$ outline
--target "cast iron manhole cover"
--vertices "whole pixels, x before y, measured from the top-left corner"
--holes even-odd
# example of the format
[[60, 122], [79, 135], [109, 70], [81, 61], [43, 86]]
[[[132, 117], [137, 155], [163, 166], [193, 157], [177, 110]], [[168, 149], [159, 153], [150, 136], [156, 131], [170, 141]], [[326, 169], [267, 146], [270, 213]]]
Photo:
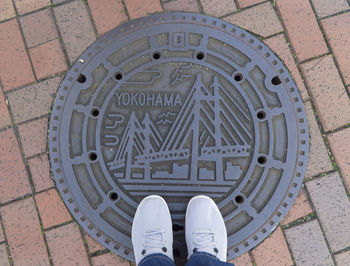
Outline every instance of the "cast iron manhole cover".
[[150, 16], [132, 21], [117, 28], [97, 41], [83, 53], [66, 76], [60, 87], [53, 109], [50, 124], [50, 157], [56, 183], [67, 206], [84, 229], [106, 247], [125, 258], [134, 260], [130, 232], [134, 214], [138, 204], [146, 195], [155, 194], [163, 196], [169, 204], [174, 225], [174, 247], [176, 256], [186, 257], [183, 225], [186, 206], [192, 195], [205, 194], [213, 198], [219, 206], [226, 223], [228, 235], [228, 259], [233, 258], [257, 245], [273, 230], [284, 216], [297, 195], [303, 179], [308, 155], [308, 129], [303, 104], [296, 86], [284, 65], [264, 44], [247, 32], [221, 20], [197, 14], [179, 13], [169, 13]]

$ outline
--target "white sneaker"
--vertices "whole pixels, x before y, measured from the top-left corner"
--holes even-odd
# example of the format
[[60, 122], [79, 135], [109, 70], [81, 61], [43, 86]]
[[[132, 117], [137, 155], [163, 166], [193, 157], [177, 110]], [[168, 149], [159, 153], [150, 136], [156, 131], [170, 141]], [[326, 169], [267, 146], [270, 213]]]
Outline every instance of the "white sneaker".
[[166, 201], [161, 197], [154, 194], [143, 199], [140, 203], [135, 214], [132, 226], [132, 240], [136, 262], [137, 266], [143, 258], [151, 254], [158, 253], [164, 254], [173, 260], [173, 254], [172, 247], [173, 243], [172, 222], [169, 210]]
[[216, 256], [221, 261], [227, 262], [227, 236], [226, 227], [222, 216], [215, 202], [210, 198], [201, 194], [191, 199], [187, 207], [186, 215], [185, 228], [186, 241], [188, 250], [188, 259], [194, 252], [204, 252]]

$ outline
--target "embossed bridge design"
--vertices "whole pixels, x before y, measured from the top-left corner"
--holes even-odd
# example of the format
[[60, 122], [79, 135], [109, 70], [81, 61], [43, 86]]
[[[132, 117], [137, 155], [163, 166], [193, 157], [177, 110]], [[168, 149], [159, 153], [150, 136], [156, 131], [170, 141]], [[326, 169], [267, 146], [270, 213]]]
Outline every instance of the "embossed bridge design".
[[181, 265], [187, 254], [183, 229], [186, 206], [192, 196], [205, 193], [216, 201], [224, 218], [228, 234], [228, 259], [236, 257], [261, 242], [277, 225], [286, 213], [297, 195], [303, 179], [308, 155], [308, 129], [303, 105], [298, 90], [288, 72], [279, 59], [265, 45], [242, 29], [220, 20], [196, 14], [180, 13], [155, 15], [129, 22], [108, 33], [87, 49], [70, 70], [62, 83], [55, 102], [51, 118], [49, 139], [51, 164], [57, 185], [68, 208], [85, 230], [106, 247], [129, 260], [134, 260], [130, 235], [133, 217], [139, 202], [147, 195], [156, 194], [163, 196], [169, 205], [174, 225], [174, 254]]

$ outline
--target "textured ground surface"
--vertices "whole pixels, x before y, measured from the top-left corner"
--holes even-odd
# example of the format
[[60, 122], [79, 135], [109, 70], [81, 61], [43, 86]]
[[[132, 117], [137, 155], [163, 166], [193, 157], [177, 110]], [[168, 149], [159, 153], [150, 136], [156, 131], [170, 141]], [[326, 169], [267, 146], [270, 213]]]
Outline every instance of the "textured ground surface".
[[54, 186], [48, 160], [47, 147], [47, 126], [50, 107], [61, 80], [76, 58], [100, 36], [125, 21], [157, 12], [172, 11], [190, 11], [216, 16], [242, 27], [255, 34], [276, 52], [289, 68], [301, 92], [306, 108], [310, 130], [310, 152], [309, 163], [303, 187], [290, 212], [274, 233], [253, 250], [235, 259], [236, 265], [280, 266], [285, 265], [350, 265], [350, 94], [350, 0], [277, 0], [273, 1], [251, 0], [174, 0], [170, 1], [150, 0], [0, 0], [0, 223], [0, 265], [130, 265], [127, 261], [107, 251], [82, 231], [66, 209]]

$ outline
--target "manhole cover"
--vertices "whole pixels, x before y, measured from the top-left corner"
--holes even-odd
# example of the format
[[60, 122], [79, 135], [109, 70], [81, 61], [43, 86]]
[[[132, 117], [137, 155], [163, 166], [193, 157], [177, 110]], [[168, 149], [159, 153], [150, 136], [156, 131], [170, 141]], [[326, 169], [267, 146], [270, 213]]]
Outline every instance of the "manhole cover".
[[125, 258], [134, 260], [130, 233], [134, 214], [138, 204], [146, 195], [155, 194], [163, 196], [169, 204], [174, 225], [174, 254], [183, 258], [187, 256], [184, 238], [184, 217], [187, 203], [193, 195], [206, 194], [213, 198], [219, 206], [226, 223], [228, 235], [228, 260], [237, 256], [261, 242], [277, 225], [284, 216], [297, 195], [303, 179], [308, 153], [308, 129], [302, 101], [297, 88], [287, 70], [273, 52], [261, 42], [245, 31], [221, 20], [196, 14], [180, 13], [155, 15], [132, 21], [117, 28], [97, 41], [78, 59], [61, 84], [53, 109], [50, 124], [50, 158], [57, 185], [66, 204], [77, 220], [87, 232], [106, 247]]

